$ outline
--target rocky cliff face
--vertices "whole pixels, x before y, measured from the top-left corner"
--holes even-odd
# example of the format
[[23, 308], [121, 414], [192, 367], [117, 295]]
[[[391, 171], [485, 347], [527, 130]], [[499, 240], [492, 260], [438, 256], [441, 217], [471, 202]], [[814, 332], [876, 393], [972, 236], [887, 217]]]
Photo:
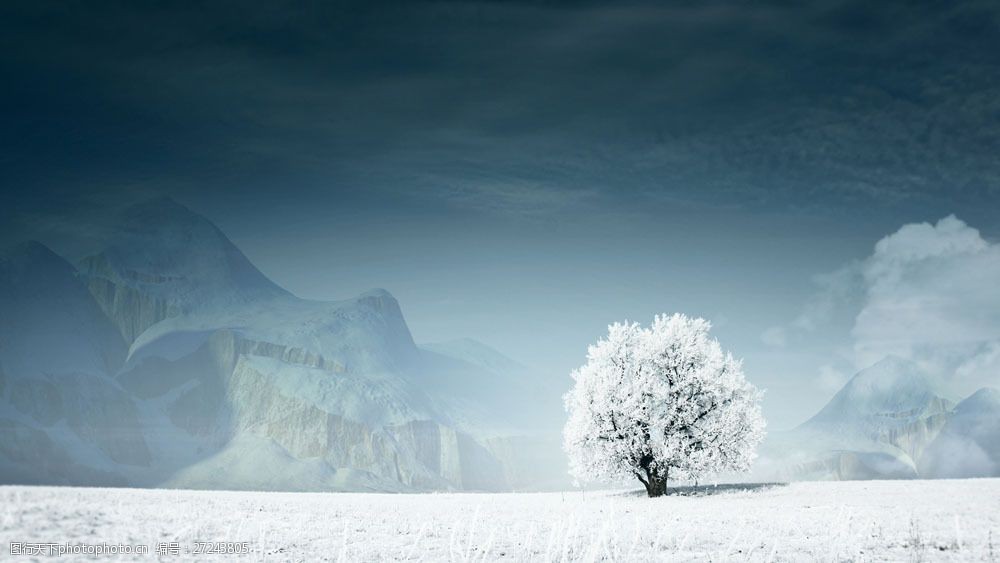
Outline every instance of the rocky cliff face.
[[96, 303], [117, 329], [125, 341], [130, 344], [148, 328], [163, 320], [181, 314], [179, 306], [164, 299], [149, 295], [121, 281], [112, 281], [116, 277], [103, 255], [85, 259], [81, 266], [87, 273], [87, 286]]
[[[531, 464], [512, 444], [530, 431], [511, 423], [509, 412], [534, 399], [502, 391], [523, 389], [524, 374], [503, 373], [504, 359], [483, 346], [475, 350], [490, 357], [490, 370], [463, 358], [421, 351], [414, 343], [397, 302], [386, 290], [375, 290], [348, 301], [332, 303], [298, 299], [266, 279], [209, 221], [172, 202], [159, 200], [128, 210], [107, 247], [74, 267], [38, 244], [20, 252], [29, 255], [1, 263], [0, 299], [4, 306], [0, 390], [0, 480], [39, 483], [328, 490], [506, 490], [530, 481], [516, 465]], [[57, 286], [39, 286], [34, 279], [52, 279], [56, 271]], [[17, 335], [25, 326], [34, 327], [31, 339]], [[53, 350], [72, 352], [55, 363]]]

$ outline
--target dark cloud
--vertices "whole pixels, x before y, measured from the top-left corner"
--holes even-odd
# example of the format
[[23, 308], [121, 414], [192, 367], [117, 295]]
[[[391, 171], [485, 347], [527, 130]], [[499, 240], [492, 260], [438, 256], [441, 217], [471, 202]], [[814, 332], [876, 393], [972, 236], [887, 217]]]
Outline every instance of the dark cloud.
[[263, 194], [277, 186], [310, 198], [333, 190], [349, 200], [356, 189], [402, 192], [484, 210], [563, 209], [566, 201], [677, 201], [778, 206], [927, 205], [944, 198], [974, 207], [1000, 190], [1000, 165], [992, 155], [1000, 144], [1000, 71], [996, 5], [973, 3], [910, 4], [855, 2], [745, 2], [597, 4], [544, 2], [308, 3], [218, 3], [185, 6], [123, 3], [7, 3], [3, 9], [3, 69], [11, 85], [1, 96], [9, 114], [3, 139], [5, 172], [18, 204], [34, 205], [40, 189], [62, 196], [139, 184], [184, 194], [207, 185], [225, 195], [235, 190]]

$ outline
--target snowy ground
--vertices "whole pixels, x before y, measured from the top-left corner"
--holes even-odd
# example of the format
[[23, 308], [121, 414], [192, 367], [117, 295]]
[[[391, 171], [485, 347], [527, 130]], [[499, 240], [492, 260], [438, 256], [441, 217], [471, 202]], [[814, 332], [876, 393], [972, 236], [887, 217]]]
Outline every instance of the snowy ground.
[[26, 560], [10, 556], [11, 542], [147, 544], [155, 560], [157, 543], [178, 542], [182, 556], [159, 556], [163, 560], [202, 559], [185, 552], [200, 546], [194, 542], [249, 542], [250, 560], [423, 560], [430, 561], [521, 560], [832, 561], [867, 561], [1000, 560], [1000, 479], [976, 480], [795, 483], [787, 486], [703, 490], [651, 500], [631, 493], [457, 494], [420, 495], [220, 492], [160, 490], [0, 487], [0, 559]]

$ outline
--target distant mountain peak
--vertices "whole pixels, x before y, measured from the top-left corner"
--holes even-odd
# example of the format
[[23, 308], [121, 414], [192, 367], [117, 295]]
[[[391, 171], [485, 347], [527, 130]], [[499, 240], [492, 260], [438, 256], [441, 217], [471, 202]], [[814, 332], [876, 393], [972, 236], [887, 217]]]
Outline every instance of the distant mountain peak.
[[971, 412], [977, 412], [990, 410], [1000, 412], [1000, 390], [990, 387], [985, 387], [980, 389], [959, 403], [955, 409], [956, 413]]
[[499, 373], [522, 372], [527, 371], [526, 367], [490, 346], [472, 338], [458, 338], [439, 342], [424, 343], [419, 346], [426, 350], [465, 361]]
[[388, 290], [380, 288], [373, 288], [363, 293], [358, 296], [359, 299], [366, 299], [374, 302], [381, 301], [387, 301], [398, 302], [395, 298]]
[[107, 279], [113, 283], [127, 286], [158, 297], [182, 298], [195, 304], [216, 298], [240, 300], [240, 296], [251, 295], [256, 298], [271, 295], [288, 295], [285, 291], [261, 273], [212, 221], [169, 198], [159, 197], [130, 206], [120, 214], [118, 225], [105, 248], [100, 252], [81, 261], [80, 268], [88, 276]]
[[43, 286], [53, 287], [61, 283], [75, 283], [74, 277], [76, 272], [72, 265], [44, 244], [34, 240], [30, 240], [16, 244], [5, 249], [0, 254], [0, 277], [5, 278], [7, 283], [17, 284], [26, 283], [35, 286]]
[[864, 371], [874, 368], [888, 369], [891, 368], [913, 368], [917, 366], [915, 362], [901, 357], [895, 354], [889, 354], [884, 357], [867, 368]]
[[4, 247], [0, 256], [6, 258], [21, 255], [40, 253], [53, 253], [47, 246], [40, 242], [32, 239], [16, 243], [12, 245]]
[[129, 207], [122, 212], [103, 250], [80, 261], [78, 267], [91, 293], [128, 343], [133, 343], [144, 330], [165, 319], [190, 313], [222, 310], [291, 295], [258, 270], [247, 258], [211, 221], [169, 198], [155, 198]]
[[887, 357], [855, 374], [821, 411], [804, 424], [809, 425], [845, 422], [856, 422], [866, 417], [912, 417], [948, 409], [951, 403], [943, 397], [939, 384], [915, 363], [895, 356]]
[[27, 240], [4, 248], [0, 256], [1, 259], [11, 262], [38, 262], [42, 261], [65, 262], [65, 260], [44, 244], [35, 240]]
[[131, 205], [118, 214], [116, 234], [119, 239], [122, 235], [137, 236], [150, 236], [167, 237], [168, 240], [183, 237], [191, 238], [203, 243], [215, 242], [234, 246], [217, 226], [204, 216], [168, 197], [158, 197]]
[[889, 355], [867, 368], [861, 370], [849, 381], [845, 387], [855, 393], [882, 393], [907, 390], [919, 390], [936, 391], [937, 384], [915, 363], [894, 355]]

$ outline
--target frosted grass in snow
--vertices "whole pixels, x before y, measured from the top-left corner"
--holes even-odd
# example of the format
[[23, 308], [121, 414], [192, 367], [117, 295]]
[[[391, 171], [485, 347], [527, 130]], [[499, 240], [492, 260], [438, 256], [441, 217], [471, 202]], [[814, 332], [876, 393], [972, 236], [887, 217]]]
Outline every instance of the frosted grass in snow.
[[0, 487], [0, 548], [6, 558], [10, 541], [145, 543], [155, 552], [156, 542], [180, 542], [182, 549], [198, 541], [250, 541], [252, 560], [362, 561], [385, 560], [438, 561], [555, 560], [842, 561], [987, 561], [1000, 559], [1000, 479], [925, 481], [816, 482], [767, 487], [702, 488], [655, 499], [633, 492], [582, 492], [523, 494], [452, 494], [406, 495], [345, 493], [270, 493], [163, 490]]

